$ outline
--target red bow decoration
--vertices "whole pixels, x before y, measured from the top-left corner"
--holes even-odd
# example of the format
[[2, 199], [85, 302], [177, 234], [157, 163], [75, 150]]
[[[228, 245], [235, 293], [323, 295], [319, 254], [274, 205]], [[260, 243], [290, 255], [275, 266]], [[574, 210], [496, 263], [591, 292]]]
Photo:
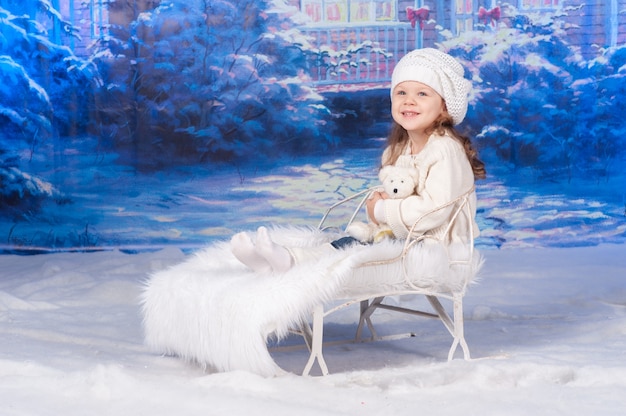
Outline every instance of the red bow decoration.
[[486, 24], [490, 23], [495, 26], [495, 22], [499, 20], [501, 16], [501, 10], [499, 6], [495, 7], [490, 10], [488, 10], [481, 6], [478, 12], [478, 19]]
[[413, 9], [412, 7], [407, 7], [406, 10], [408, 20], [411, 22], [411, 28], [415, 28], [417, 22], [419, 22], [420, 29], [423, 30], [424, 26], [424, 21], [428, 20], [429, 16], [429, 8], [424, 7], [417, 9]]

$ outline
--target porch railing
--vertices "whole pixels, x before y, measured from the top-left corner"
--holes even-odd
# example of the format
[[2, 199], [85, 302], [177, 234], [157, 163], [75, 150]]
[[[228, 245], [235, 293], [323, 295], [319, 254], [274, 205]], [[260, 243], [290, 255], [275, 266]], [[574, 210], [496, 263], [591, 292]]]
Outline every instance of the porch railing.
[[389, 82], [394, 65], [400, 57], [417, 47], [421, 47], [421, 32], [407, 23], [397, 23], [397, 24], [335, 26], [303, 27], [299, 29], [308, 36], [313, 48], [309, 62], [310, 74], [315, 84], [320, 85], [359, 83]]

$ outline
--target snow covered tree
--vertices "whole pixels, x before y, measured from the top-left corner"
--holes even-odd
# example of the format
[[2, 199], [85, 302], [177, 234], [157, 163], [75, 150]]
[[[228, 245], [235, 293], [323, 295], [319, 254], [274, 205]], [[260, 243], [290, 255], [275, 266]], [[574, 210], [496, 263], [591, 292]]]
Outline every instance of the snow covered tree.
[[626, 106], [626, 45], [603, 49], [598, 57], [588, 62], [585, 68], [586, 77], [578, 79], [573, 87], [576, 92], [577, 102], [581, 103], [576, 113], [576, 127], [581, 144], [580, 155], [585, 169], [598, 180], [610, 178], [612, 165], [626, 154], [626, 122], [623, 116], [623, 110]]
[[283, 154], [301, 154], [327, 148], [334, 140], [329, 131], [320, 128], [331, 118], [322, 98], [305, 85], [306, 56], [296, 31], [288, 29], [293, 24], [273, 7], [273, 3], [260, 0], [240, 2], [223, 0], [175, 0], [137, 14], [126, 34], [123, 28], [114, 28], [115, 37], [104, 39], [94, 57], [107, 81], [101, 97], [100, 120], [114, 139], [116, 149], [130, 158], [129, 162], [149, 166], [216, 161], [239, 163], [246, 160], [256, 162]]
[[626, 126], [620, 113], [619, 97], [623, 97], [624, 73], [616, 72], [624, 54], [607, 51], [604, 56], [588, 63], [568, 41], [567, 25], [561, 13], [525, 14], [510, 6], [504, 8], [508, 23], [501, 23], [496, 29], [486, 25], [483, 30], [471, 31], [443, 42], [443, 47], [463, 60], [475, 83], [475, 90], [467, 123], [476, 131], [481, 131], [479, 137], [484, 156], [503, 161], [511, 168], [530, 167], [553, 179], [561, 177], [570, 180], [576, 175], [605, 174], [598, 165], [624, 155], [626, 141], [623, 132]]
[[47, 0], [38, 0], [34, 2], [3, 0], [0, 4], [0, 126], [0, 206], [3, 211], [11, 210], [17, 213], [22, 205], [26, 211], [34, 211], [43, 199], [55, 195], [50, 184], [20, 171], [24, 156], [30, 159], [49, 138], [77, 134], [86, 130], [91, 96], [91, 82], [98, 79], [95, 68], [77, 57], [66, 47], [51, 42], [44, 27], [30, 15], [41, 11], [47, 18], [61, 21], [70, 37], [74, 32], [73, 27], [61, 19], [60, 15]]

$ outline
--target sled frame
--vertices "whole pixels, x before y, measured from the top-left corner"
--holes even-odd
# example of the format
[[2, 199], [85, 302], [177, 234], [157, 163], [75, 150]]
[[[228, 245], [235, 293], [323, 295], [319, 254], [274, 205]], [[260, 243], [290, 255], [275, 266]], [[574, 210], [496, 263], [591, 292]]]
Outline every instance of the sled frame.
[[[407, 265], [408, 251], [425, 240], [435, 240], [447, 247], [453, 225], [463, 212], [467, 218], [472, 218], [469, 201], [476, 188], [472, 188], [455, 199], [426, 213], [416, 220], [409, 232], [400, 255], [389, 259], [364, 263], [359, 267], [365, 267], [401, 261], [406, 288], [402, 290], [376, 292], [350, 299], [337, 299], [340, 303], [326, 310], [324, 304], [317, 305], [312, 311], [312, 323], [305, 322], [299, 332], [303, 337], [310, 352], [309, 358], [302, 373], [303, 376], [309, 375], [314, 364], [317, 363], [323, 375], [328, 375], [329, 371], [323, 355], [324, 319], [329, 315], [339, 310], [358, 303], [360, 307], [358, 324], [353, 342], [375, 341], [387, 338], [378, 336], [371, 317], [378, 308], [429, 318], [439, 319], [453, 338], [448, 354], [448, 361], [452, 360], [460, 346], [465, 360], [471, 359], [464, 332], [463, 299], [467, 282], [461, 291], [452, 293], [442, 293], [427, 287], [418, 287], [411, 282]], [[424, 218], [454, 205], [454, 207], [442, 237], [438, 239], [431, 235], [426, 234], [415, 236], [414, 230]], [[356, 218], [370, 196], [377, 188], [370, 188], [350, 196], [331, 206], [324, 214], [318, 227], [321, 231], [327, 229], [326, 223], [331, 213], [337, 208], [360, 198], [356, 208], [345, 226], [346, 229]], [[432, 308], [432, 312], [384, 304], [385, 297], [398, 295], [424, 295]], [[462, 258], [453, 260], [447, 251], [449, 267], [465, 266], [470, 268], [474, 259], [474, 231], [471, 221], [468, 221], [467, 240], [467, 251]], [[451, 315], [439, 299], [448, 299], [452, 305]], [[368, 339], [363, 339], [363, 331], [366, 326], [372, 336]]]

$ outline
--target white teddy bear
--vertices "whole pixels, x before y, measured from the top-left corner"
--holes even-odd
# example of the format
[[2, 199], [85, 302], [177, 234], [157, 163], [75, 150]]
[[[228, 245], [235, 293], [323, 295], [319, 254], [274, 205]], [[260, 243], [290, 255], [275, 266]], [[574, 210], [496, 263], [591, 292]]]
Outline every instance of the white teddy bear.
[[[419, 174], [417, 169], [412, 167], [400, 167], [388, 165], [382, 168], [379, 173], [379, 178], [382, 183], [384, 191], [393, 199], [402, 199], [414, 194], [416, 194]], [[392, 231], [388, 225], [382, 223], [378, 225], [371, 222], [367, 223], [355, 221], [347, 227], [346, 232], [351, 236], [364, 243], [378, 242], [387, 237], [394, 237]]]

